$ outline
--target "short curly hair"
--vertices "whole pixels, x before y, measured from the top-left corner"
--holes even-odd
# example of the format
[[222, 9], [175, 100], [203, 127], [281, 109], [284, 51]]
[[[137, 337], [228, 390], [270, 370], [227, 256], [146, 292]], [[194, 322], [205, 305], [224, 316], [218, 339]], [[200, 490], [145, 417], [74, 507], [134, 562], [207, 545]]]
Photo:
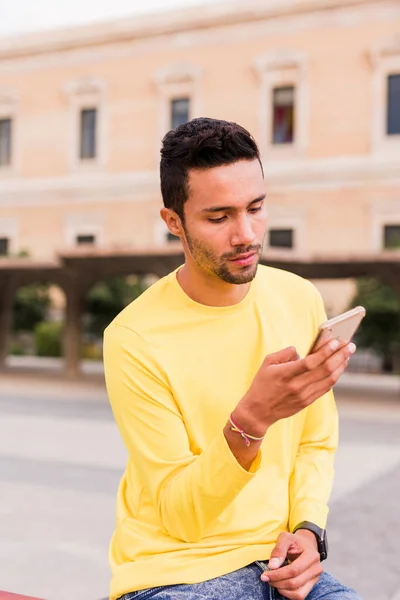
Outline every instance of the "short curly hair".
[[263, 171], [258, 147], [254, 139], [246, 129], [236, 123], [203, 117], [194, 119], [167, 133], [162, 142], [160, 168], [161, 189], [164, 206], [175, 211], [184, 223], [184, 205], [188, 198], [188, 175], [190, 169], [206, 169], [231, 164], [241, 160], [258, 160]]

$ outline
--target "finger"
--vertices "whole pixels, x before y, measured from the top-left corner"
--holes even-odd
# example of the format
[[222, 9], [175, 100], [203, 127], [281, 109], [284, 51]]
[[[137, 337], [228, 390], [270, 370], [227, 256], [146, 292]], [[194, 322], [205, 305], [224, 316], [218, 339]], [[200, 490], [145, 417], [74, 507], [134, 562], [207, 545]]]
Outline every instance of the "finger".
[[[346, 368], [350, 356], [355, 352], [356, 348], [354, 343], [342, 345], [340, 349], [334, 352], [322, 363], [316, 367], [310, 369], [308, 364], [307, 372], [303, 373], [298, 379], [296, 383], [299, 390], [304, 389], [308, 389], [313, 384], [327, 380], [328, 385], [330, 380], [332, 380], [331, 387], [336, 383], [333, 376], [341, 367]], [[305, 361], [312, 357], [306, 357]]]
[[321, 568], [320, 557], [319, 553], [315, 550], [306, 550], [301, 555], [288, 565], [283, 567], [278, 570], [270, 571], [267, 573], [270, 584], [278, 584], [282, 585], [286, 582], [292, 580], [302, 577], [304, 573], [311, 572], [311, 577], [315, 577], [319, 572]]
[[347, 367], [349, 361], [347, 360], [342, 364], [329, 376], [319, 380], [312, 384], [307, 387], [307, 396], [305, 400], [305, 405], [307, 406], [330, 391], [336, 383]]
[[263, 363], [263, 366], [268, 366], [281, 364], [290, 362], [298, 360], [299, 356], [295, 347], [292, 346], [266, 356]]
[[286, 577], [282, 572], [283, 568], [276, 571], [271, 576], [269, 583], [272, 586], [291, 590], [295, 590], [302, 587], [320, 576], [323, 570], [318, 556], [317, 561], [308, 566], [304, 569], [300, 570], [296, 576], [292, 577]]
[[322, 365], [337, 352], [348, 344], [341, 343], [337, 340], [331, 340], [323, 346], [315, 353], [288, 365], [285, 365], [285, 375], [288, 380], [303, 374], [309, 374], [313, 372], [321, 365]]
[[338, 353], [338, 354], [342, 351], [347, 347], [351, 348], [355, 350], [354, 344], [350, 343], [343, 342], [336, 339], [332, 339], [321, 347], [316, 352], [305, 357], [304, 361], [305, 360], [309, 370], [312, 370], [325, 363], [333, 354]]
[[271, 553], [268, 565], [271, 570], [278, 569], [283, 563], [286, 559], [289, 550], [302, 552], [296, 538], [291, 534], [286, 532], [282, 532], [279, 536], [276, 544], [274, 548]]
[[291, 600], [306, 600], [314, 586], [318, 583], [319, 576], [300, 588], [295, 590], [280, 588], [276, 588], [280, 594], [282, 596], [286, 599]]

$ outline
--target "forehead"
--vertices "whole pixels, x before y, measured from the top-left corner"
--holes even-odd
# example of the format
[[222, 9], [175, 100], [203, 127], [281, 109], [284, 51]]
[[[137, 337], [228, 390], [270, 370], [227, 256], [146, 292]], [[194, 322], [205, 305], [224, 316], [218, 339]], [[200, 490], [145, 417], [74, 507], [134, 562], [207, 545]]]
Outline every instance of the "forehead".
[[261, 195], [265, 193], [265, 185], [259, 161], [255, 160], [243, 160], [227, 165], [205, 169], [190, 169], [188, 178], [189, 192], [186, 208], [190, 210], [200, 210], [217, 205], [223, 201], [225, 206], [228, 203], [233, 206], [250, 202]]

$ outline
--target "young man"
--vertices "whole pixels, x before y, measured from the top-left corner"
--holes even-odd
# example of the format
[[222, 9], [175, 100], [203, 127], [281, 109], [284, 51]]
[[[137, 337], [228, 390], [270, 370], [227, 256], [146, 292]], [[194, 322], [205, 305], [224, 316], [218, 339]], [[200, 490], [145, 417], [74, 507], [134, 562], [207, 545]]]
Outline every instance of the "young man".
[[158, 282], [117, 316], [106, 331], [104, 350], [107, 387], [115, 418], [129, 453], [128, 465], [118, 490], [116, 530], [109, 550], [112, 569], [111, 599], [204, 600], [224, 599], [357, 600], [358, 596], [322, 571], [321, 562], [327, 551], [324, 528], [333, 475], [333, 459], [337, 441], [337, 416], [331, 388], [340, 376], [356, 347], [332, 341], [310, 356], [306, 356], [319, 324], [326, 319], [321, 298], [310, 283], [285, 271], [258, 266], [267, 226], [266, 191], [258, 148], [248, 131], [234, 123], [203, 118], [194, 120], [166, 134], [161, 152], [161, 187], [164, 204], [161, 215], [170, 231], [181, 238], [186, 264]]

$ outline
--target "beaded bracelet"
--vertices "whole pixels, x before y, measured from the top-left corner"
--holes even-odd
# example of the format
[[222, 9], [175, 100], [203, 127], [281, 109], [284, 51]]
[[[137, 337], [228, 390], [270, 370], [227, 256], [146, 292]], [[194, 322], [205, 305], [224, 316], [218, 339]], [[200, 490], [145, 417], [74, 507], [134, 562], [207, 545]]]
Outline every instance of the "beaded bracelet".
[[244, 440], [247, 447], [249, 447], [251, 442], [250, 441], [250, 440], [257, 441], [261, 441], [263, 440], [265, 436], [260, 437], [256, 437], [246, 433], [238, 425], [233, 419], [231, 414], [229, 418], [231, 425], [230, 429], [232, 432], [239, 433]]

